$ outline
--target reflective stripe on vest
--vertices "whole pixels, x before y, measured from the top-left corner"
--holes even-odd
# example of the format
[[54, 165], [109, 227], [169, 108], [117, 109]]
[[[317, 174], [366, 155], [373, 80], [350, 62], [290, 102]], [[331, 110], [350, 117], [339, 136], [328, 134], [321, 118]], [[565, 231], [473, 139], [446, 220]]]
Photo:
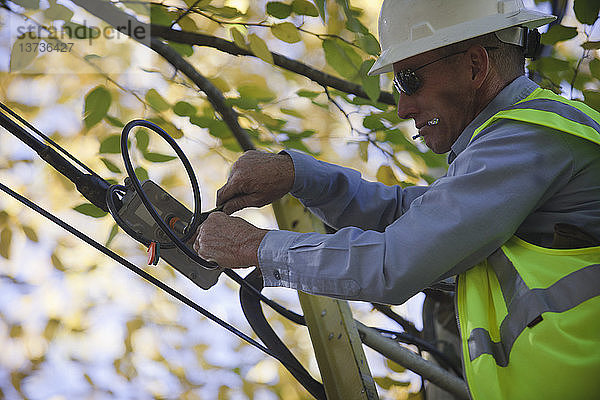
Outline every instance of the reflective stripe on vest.
[[568, 101], [548, 90], [537, 88], [530, 96], [514, 105], [495, 114], [474, 131], [471, 141], [483, 130], [499, 119], [509, 119], [527, 122], [563, 131], [589, 140], [600, 145], [600, 114], [583, 103]]
[[561, 313], [571, 309], [587, 300], [600, 295], [600, 264], [590, 265], [566, 275], [548, 288], [542, 289], [529, 289], [510, 261], [500, 249], [488, 258], [488, 263], [496, 274], [509, 313], [500, 324], [500, 342], [494, 342], [485, 328], [477, 328], [472, 330], [468, 339], [469, 354], [472, 361], [483, 354], [489, 354], [493, 356], [498, 366], [504, 367], [508, 365], [511, 350], [516, 339], [526, 327], [532, 327], [542, 320], [542, 313], [547, 312]]

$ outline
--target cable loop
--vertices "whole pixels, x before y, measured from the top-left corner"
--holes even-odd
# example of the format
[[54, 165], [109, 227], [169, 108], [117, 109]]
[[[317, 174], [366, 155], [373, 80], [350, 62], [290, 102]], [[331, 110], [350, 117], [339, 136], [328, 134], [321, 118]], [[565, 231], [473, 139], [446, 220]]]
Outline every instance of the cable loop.
[[[185, 243], [191, 239], [196, 232], [201, 222], [201, 199], [199, 187], [193, 168], [187, 157], [172, 137], [161, 128], [154, 123], [144, 120], [137, 119], [129, 122], [123, 129], [121, 137], [121, 151], [125, 167], [129, 176], [131, 185], [140, 198], [146, 209], [161, 229], [181, 251], [195, 262], [207, 269], [217, 269], [218, 265], [203, 259], [195, 252], [188, 247]], [[128, 145], [128, 137], [131, 130], [136, 126], [140, 126], [148, 128], [161, 136], [171, 147], [176, 153], [183, 164], [190, 180], [192, 186], [194, 199], [194, 208], [193, 215], [183, 235], [180, 239], [160, 216], [144, 192], [140, 182], [136, 175], [129, 156]], [[162, 243], [161, 241], [160, 246], [167, 249], [170, 243]], [[148, 239], [144, 238], [144, 244], [151, 242]]]

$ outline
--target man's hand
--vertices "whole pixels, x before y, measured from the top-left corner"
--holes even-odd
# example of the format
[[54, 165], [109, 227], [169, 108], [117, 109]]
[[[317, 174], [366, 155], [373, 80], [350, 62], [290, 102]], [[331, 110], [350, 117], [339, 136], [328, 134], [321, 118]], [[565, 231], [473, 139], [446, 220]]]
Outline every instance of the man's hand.
[[240, 218], [229, 216], [221, 212], [213, 212], [208, 217], [199, 227], [194, 243], [194, 248], [200, 257], [208, 261], [216, 262], [220, 267], [229, 268], [256, 266], [258, 265], [258, 248], [263, 238], [268, 231], [264, 229], [260, 229]]
[[228, 214], [247, 207], [262, 207], [280, 198], [291, 190], [295, 178], [293, 162], [288, 154], [274, 154], [251, 150], [243, 154], [233, 165], [227, 182], [217, 193], [217, 206], [223, 206], [223, 211]]

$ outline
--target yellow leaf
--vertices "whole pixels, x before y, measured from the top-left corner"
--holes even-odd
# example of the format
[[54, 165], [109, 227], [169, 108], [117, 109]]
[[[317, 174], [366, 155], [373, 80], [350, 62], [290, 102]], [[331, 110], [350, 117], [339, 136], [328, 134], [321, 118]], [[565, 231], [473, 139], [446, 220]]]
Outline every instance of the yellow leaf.
[[23, 327], [19, 324], [15, 324], [10, 327], [9, 336], [10, 338], [14, 338], [19, 337], [23, 335]]
[[361, 159], [365, 162], [369, 161], [368, 160], [368, 150], [369, 142], [367, 141], [363, 141], [359, 143], [359, 154]]
[[243, 49], [247, 49], [247, 46], [246, 41], [242, 33], [235, 27], [234, 27], [230, 29], [230, 31], [231, 35], [235, 44], [239, 47]]
[[267, 46], [264, 40], [259, 37], [255, 34], [250, 34], [248, 37], [251, 51], [258, 57], [264, 61], [268, 63], [273, 64], [273, 59], [272, 55]]
[[28, 239], [34, 242], [38, 242], [38, 237], [36, 232], [32, 227], [23, 225], [22, 228], [23, 231]]
[[10, 258], [10, 250], [12, 239], [12, 232], [10, 228], [6, 227], [1, 231], [0, 236], [0, 255], [5, 258], [8, 259]]
[[388, 186], [391, 186], [400, 184], [399, 180], [396, 177], [391, 167], [387, 165], [382, 165], [378, 170], [376, 176], [377, 180], [382, 183]]
[[64, 265], [60, 259], [56, 254], [52, 254], [51, 257], [51, 261], [53, 266], [58, 270], [63, 272], [67, 270], [66, 269]]
[[61, 323], [60, 320], [54, 318], [50, 318], [52, 319], [49, 319], [44, 330], [43, 336], [44, 334], [45, 339], [49, 341], [53, 339]]

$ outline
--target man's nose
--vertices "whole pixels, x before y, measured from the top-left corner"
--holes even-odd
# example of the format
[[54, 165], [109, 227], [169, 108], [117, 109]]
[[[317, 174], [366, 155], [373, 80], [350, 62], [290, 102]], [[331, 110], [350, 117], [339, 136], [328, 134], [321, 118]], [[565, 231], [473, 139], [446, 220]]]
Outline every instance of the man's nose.
[[406, 119], [413, 118], [419, 112], [416, 105], [415, 98], [404, 93], [400, 92], [399, 94], [397, 106], [397, 114], [400, 119]]

